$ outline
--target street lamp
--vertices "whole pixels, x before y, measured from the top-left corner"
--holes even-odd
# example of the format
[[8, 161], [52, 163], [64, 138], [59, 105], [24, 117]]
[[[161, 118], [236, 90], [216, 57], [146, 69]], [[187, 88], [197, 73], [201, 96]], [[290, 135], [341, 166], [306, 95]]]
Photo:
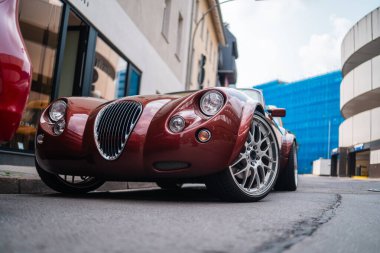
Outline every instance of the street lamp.
[[[226, 1], [218, 2], [212, 6], [203, 13], [200, 19], [196, 22], [194, 30], [191, 37], [190, 38], [190, 42], [189, 55], [187, 67], [187, 71], [186, 90], [190, 89], [189, 88], [190, 82], [192, 74], [193, 60], [194, 54], [193, 56], [193, 51], [195, 36], [199, 26], [201, 22], [203, 22], [205, 17], [215, 8], [220, 6], [220, 5], [236, 0], [224, 0]], [[254, 0], [257, 1], [265, 1], [263, 0]]]
[[193, 54], [193, 50], [195, 38], [196, 33], [201, 22], [203, 22], [205, 17], [215, 8], [218, 7], [223, 4], [229, 2], [234, 1], [236, 0], [225, 0], [225, 1], [217, 3], [212, 6], [204, 12], [198, 21], [196, 21], [195, 27], [191, 37], [190, 38], [189, 59], [188, 57], [187, 71], [186, 90], [190, 89], [189, 88], [191, 78], [192, 74], [193, 60], [194, 55]]

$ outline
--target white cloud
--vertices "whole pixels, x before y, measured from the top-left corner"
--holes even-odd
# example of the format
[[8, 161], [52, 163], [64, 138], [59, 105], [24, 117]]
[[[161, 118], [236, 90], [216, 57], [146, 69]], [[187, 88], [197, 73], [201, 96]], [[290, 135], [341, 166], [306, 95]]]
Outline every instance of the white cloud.
[[335, 70], [340, 69], [341, 44], [343, 37], [348, 30], [351, 26], [351, 22], [349, 20], [332, 15], [330, 18], [330, 22], [333, 27], [333, 32], [329, 34], [313, 34], [310, 38], [308, 44], [301, 47], [298, 52], [302, 69], [302, 75], [307, 76], [315, 75]]
[[[237, 62], [238, 74], [238, 86], [247, 87], [285, 76], [286, 68], [281, 67], [281, 51], [284, 50], [284, 43], [278, 36], [278, 32], [279, 24], [283, 24], [294, 17], [296, 14], [304, 9], [304, 5], [302, 0], [283, 0], [259, 1], [255, 2], [251, 0], [242, 0], [229, 3], [222, 6], [224, 20], [230, 24], [230, 28], [237, 38], [239, 54], [239, 58]], [[291, 74], [291, 71], [286, 72]]]
[[375, 8], [379, 6], [378, 0], [367, 0], [363, 1], [351, 0], [320, 0], [316, 1], [308, 0], [270, 0], [266, 1], [236, 0], [222, 5], [223, 20], [230, 24], [230, 29], [237, 39], [239, 54], [237, 62], [238, 80], [237, 87], [247, 87], [277, 79], [285, 81], [293, 81], [335, 70], [340, 69], [341, 39], [354, 24], [348, 20], [356, 21]]

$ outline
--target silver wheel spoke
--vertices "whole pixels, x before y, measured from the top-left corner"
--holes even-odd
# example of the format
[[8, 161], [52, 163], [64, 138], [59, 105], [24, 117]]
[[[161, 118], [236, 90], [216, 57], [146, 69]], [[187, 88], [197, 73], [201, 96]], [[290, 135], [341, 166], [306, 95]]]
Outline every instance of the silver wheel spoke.
[[255, 176], [257, 183], [257, 189], [259, 189], [261, 185], [261, 181], [258, 173], [257, 172]]
[[244, 159], [244, 154], [240, 153], [240, 158], [237, 159], [239, 160], [236, 160], [234, 164], [231, 165], [231, 167], [233, 167], [237, 165], [239, 163]]
[[267, 139], [270, 134], [264, 134], [264, 136], [262, 140], [258, 143], [258, 145], [260, 148], [263, 143], [268, 141], [268, 139]]
[[248, 171], [249, 167], [248, 163], [247, 166], [243, 169], [242, 169], [233, 175], [236, 176], [242, 173], [243, 172]]
[[271, 145], [267, 145], [267, 146], [264, 150], [260, 151], [264, 154], [269, 150], [270, 146]]
[[245, 169], [246, 171], [244, 179], [242, 185], [244, 186], [246, 183], [248, 179], [251, 166], [251, 165], [248, 164], [246, 168]]
[[252, 187], [256, 177], [257, 172], [256, 169], [253, 169], [253, 175], [251, 175], [250, 183], [249, 183], [248, 187], [248, 191], [250, 191]]

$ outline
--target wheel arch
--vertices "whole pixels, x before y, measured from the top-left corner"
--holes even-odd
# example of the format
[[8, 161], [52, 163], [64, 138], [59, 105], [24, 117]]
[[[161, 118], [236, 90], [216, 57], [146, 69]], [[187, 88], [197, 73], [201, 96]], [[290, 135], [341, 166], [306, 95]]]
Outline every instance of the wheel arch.
[[257, 104], [256, 108], [255, 109], [255, 113], [256, 111], [261, 113], [261, 114], [265, 115], [265, 111], [262, 105], [261, 104]]

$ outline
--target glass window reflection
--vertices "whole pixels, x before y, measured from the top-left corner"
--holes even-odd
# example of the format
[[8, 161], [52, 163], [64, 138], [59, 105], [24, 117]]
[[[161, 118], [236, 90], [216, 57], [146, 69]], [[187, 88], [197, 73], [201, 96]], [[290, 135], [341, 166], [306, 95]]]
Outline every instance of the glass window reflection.
[[53, 73], [55, 65], [61, 17], [63, 4], [58, 0], [19, 0], [19, 23], [21, 32], [33, 67], [31, 91], [22, 118], [20, 125], [11, 141], [1, 146], [2, 148], [6, 148], [29, 151], [34, 151], [34, 138], [36, 131], [39, 118], [42, 112], [49, 103], [52, 90], [53, 80]]
[[[108, 45], [102, 39], [98, 37], [96, 42], [95, 63], [93, 73], [93, 82], [91, 88], [91, 96], [94, 97], [103, 98], [108, 100], [112, 100], [120, 96], [120, 95], [125, 96], [125, 90], [126, 78], [125, 73], [128, 64], [126, 60], [123, 58]], [[122, 74], [124, 71], [124, 75]]]

